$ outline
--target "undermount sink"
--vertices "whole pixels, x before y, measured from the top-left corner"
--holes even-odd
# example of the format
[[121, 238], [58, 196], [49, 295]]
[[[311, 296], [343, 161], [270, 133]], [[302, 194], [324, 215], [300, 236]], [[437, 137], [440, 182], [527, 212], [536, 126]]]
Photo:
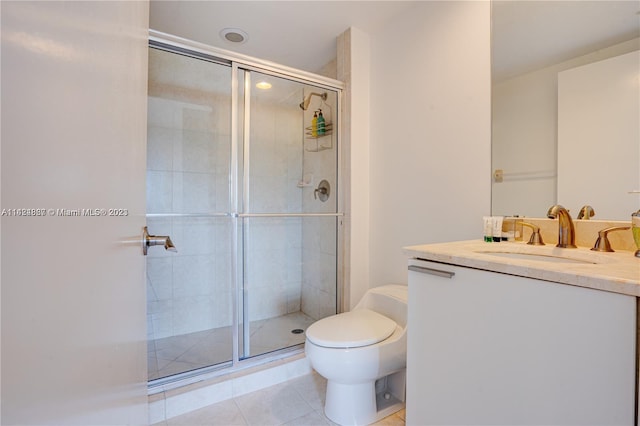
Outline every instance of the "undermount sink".
[[570, 263], [591, 264], [595, 264], [598, 262], [592, 261], [560, 256], [546, 255], [530, 253], [499, 252], [485, 251], [477, 253], [481, 253], [505, 258], [519, 259], [542, 262], [561, 263]]

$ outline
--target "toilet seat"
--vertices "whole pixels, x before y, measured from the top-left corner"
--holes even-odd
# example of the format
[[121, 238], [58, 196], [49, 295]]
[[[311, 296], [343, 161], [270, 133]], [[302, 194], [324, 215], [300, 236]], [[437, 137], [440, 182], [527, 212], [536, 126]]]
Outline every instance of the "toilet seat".
[[331, 348], [353, 348], [366, 346], [374, 344], [386, 339], [393, 333], [397, 325], [393, 320], [369, 309], [356, 309], [356, 310], [325, 318], [316, 322], [309, 327], [306, 332], [306, 337], [310, 342], [319, 346]]

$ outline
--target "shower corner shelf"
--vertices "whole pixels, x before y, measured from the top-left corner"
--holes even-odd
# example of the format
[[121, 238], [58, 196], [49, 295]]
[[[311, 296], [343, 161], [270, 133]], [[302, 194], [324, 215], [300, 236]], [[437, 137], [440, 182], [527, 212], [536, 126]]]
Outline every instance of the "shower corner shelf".
[[333, 127], [331, 122], [326, 122], [325, 125], [324, 129], [324, 133], [314, 135], [312, 126], [309, 126], [305, 127], [305, 135], [309, 138], [320, 138], [332, 134]]
[[332, 131], [327, 131], [323, 134], [319, 134], [314, 136], [311, 132], [305, 132], [306, 139], [319, 139], [328, 136], [332, 135]]
[[305, 150], [309, 152], [317, 152], [332, 149], [332, 123], [328, 121], [325, 125], [325, 132], [322, 134], [318, 134], [314, 135], [312, 132], [312, 127], [310, 126], [305, 128]]
[[304, 144], [305, 146], [305, 151], [310, 152], [318, 152], [332, 149], [332, 137], [324, 140], [324, 136], [318, 137], [309, 138], [308, 137]]

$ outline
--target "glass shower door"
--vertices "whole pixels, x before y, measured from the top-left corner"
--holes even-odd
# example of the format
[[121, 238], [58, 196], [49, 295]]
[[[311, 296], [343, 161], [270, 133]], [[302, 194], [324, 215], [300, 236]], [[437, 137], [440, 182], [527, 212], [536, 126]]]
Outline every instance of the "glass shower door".
[[[204, 54], [152, 43], [149, 52], [147, 175], [147, 227], [152, 235], [170, 235], [178, 253], [150, 249], [147, 260], [149, 382], [156, 390], [170, 382], [190, 381], [202, 373], [220, 374], [219, 369], [255, 364], [246, 359], [304, 344], [306, 329], [312, 322], [337, 312], [338, 207], [338, 161], [337, 134], [333, 132], [338, 110], [338, 92], [254, 69]], [[318, 123], [321, 111], [325, 126]]]
[[214, 365], [230, 363], [232, 358], [234, 283], [230, 248], [234, 230], [233, 219], [230, 215], [229, 187], [230, 153], [231, 67], [217, 63], [150, 47], [149, 58], [147, 175], [147, 223], [150, 234], [170, 235], [179, 252], [173, 253], [162, 250], [150, 250], [147, 259], [148, 325], [148, 376], [150, 381]]
[[[333, 131], [337, 106], [337, 92], [307, 85], [300, 82], [247, 70], [243, 73], [245, 84], [244, 118], [252, 123], [244, 128], [242, 204], [243, 248], [242, 307], [243, 315], [241, 320], [242, 336], [241, 358], [248, 358], [304, 343], [306, 328], [316, 320], [336, 313], [337, 307], [337, 139]], [[326, 123], [320, 135], [311, 129], [312, 119], [321, 112]], [[323, 181], [329, 187], [326, 195], [316, 190]]]

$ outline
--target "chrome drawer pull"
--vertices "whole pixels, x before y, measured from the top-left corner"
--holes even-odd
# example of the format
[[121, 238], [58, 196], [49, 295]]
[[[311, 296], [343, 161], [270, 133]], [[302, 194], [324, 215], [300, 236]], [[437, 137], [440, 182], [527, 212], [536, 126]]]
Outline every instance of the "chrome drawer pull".
[[451, 278], [456, 274], [453, 272], [440, 270], [429, 268], [413, 265], [409, 265], [408, 270], [416, 272], [422, 273], [439, 276], [447, 278]]

